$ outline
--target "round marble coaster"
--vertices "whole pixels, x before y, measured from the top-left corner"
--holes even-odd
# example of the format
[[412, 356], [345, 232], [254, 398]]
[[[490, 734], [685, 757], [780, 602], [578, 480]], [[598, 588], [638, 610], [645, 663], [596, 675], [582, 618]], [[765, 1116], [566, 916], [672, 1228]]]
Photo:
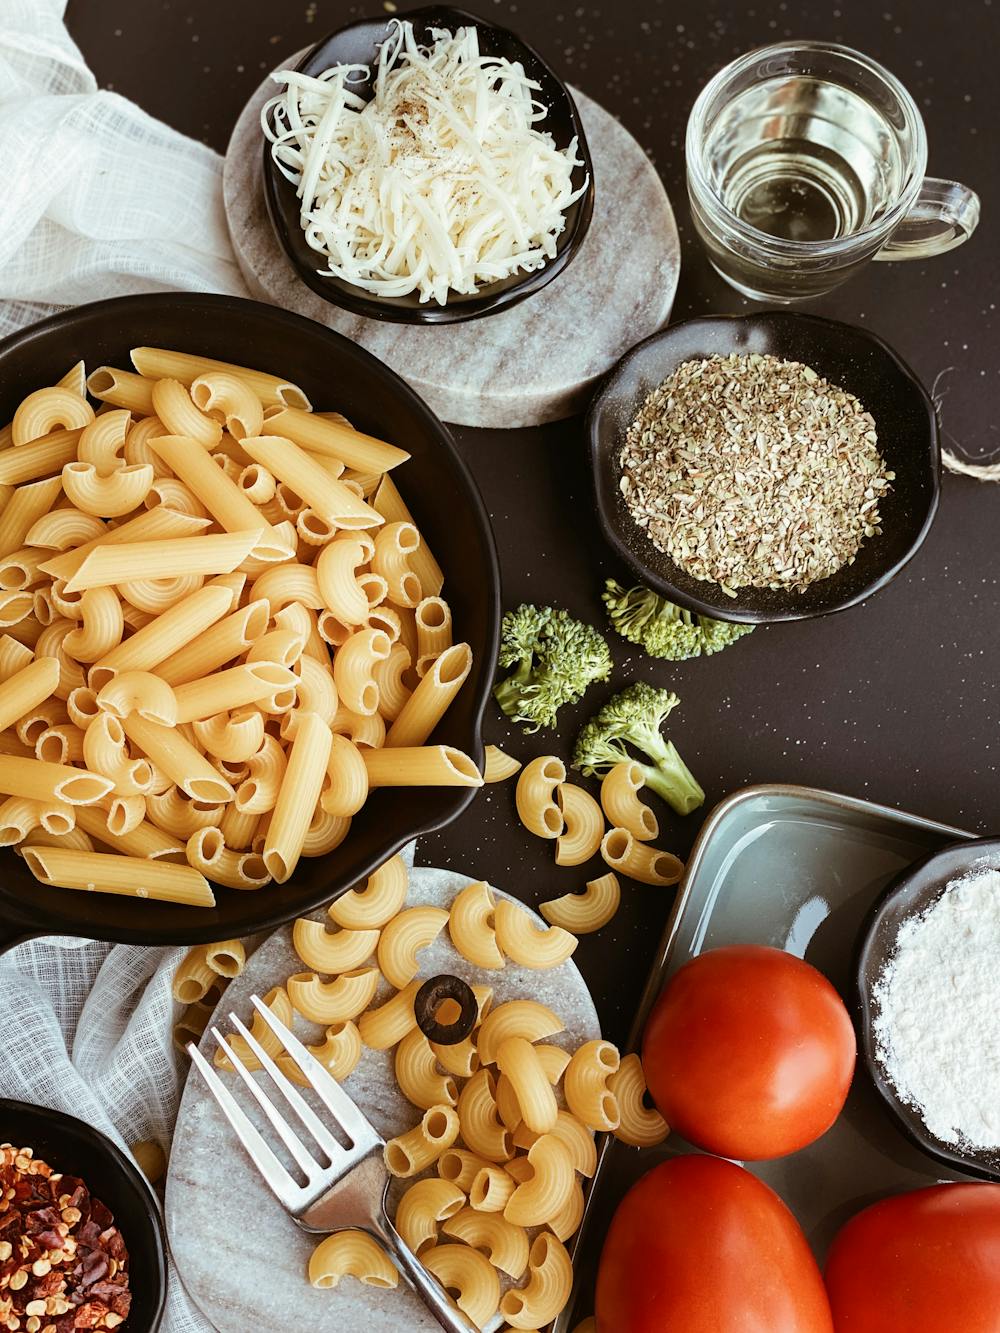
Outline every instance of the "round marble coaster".
[[[627, 349], [662, 326], [669, 316], [678, 280], [680, 247], [671, 206], [657, 173], [637, 142], [608, 112], [579, 92], [574, 92], [592, 151], [596, 184], [595, 211], [585, 242], [569, 267], [547, 287], [510, 310], [459, 325], [431, 327], [384, 323], [353, 315], [325, 302], [301, 283], [272, 233], [263, 198], [260, 110], [276, 88], [269, 78], [245, 107], [231, 136], [224, 167], [224, 200], [234, 250], [252, 295], [323, 323], [358, 342], [402, 375], [443, 419], [462, 425], [507, 428], [531, 426], [565, 417], [583, 408], [594, 384]], [[301, 52], [281, 66], [295, 65]]]
[[[289, 1218], [258, 1175], [200, 1076], [193, 1072], [187, 1082], [178, 1117], [170, 1159], [165, 1210], [171, 1252], [187, 1291], [220, 1333], [304, 1327], [319, 1333], [364, 1329], [366, 1333], [431, 1333], [440, 1327], [403, 1282], [394, 1290], [377, 1290], [346, 1278], [335, 1291], [312, 1289], [306, 1278], [308, 1258], [320, 1238], [303, 1233]], [[532, 971], [509, 964], [501, 971], [481, 971], [458, 956], [445, 930], [420, 956], [422, 977], [450, 972], [494, 988], [494, 1006], [515, 998], [533, 998], [551, 1007], [564, 1022], [566, 1030], [546, 1040], [571, 1050], [601, 1034], [589, 989], [572, 961], [550, 971]], [[393, 1074], [393, 1052], [365, 1050], [361, 1062], [342, 1085], [385, 1138], [400, 1133], [417, 1122], [421, 1114], [401, 1095]], [[292, 947], [290, 927], [274, 933], [253, 955], [244, 974], [231, 983], [221, 1001], [214, 1021], [222, 1032], [233, 1030], [227, 1016], [232, 1010], [247, 1021], [250, 994], [263, 994], [303, 968]], [[411, 872], [408, 904], [446, 907], [472, 879], [450, 871], [419, 867]], [[284, 1155], [275, 1135], [233, 1075], [224, 1075], [240, 1104], [272, 1145]], [[297, 1016], [296, 1034], [308, 1041], [322, 1039], [322, 1030]], [[381, 1004], [393, 992], [383, 981], [373, 1003]], [[201, 1043], [206, 1055], [213, 1056], [216, 1045], [209, 1032]], [[330, 1115], [309, 1093], [309, 1099], [326, 1120]], [[504, 1322], [494, 1317], [484, 1332], [491, 1333]], [[394, 1200], [409, 1181], [394, 1185]], [[546, 924], [532, 912], [537, 927]]]

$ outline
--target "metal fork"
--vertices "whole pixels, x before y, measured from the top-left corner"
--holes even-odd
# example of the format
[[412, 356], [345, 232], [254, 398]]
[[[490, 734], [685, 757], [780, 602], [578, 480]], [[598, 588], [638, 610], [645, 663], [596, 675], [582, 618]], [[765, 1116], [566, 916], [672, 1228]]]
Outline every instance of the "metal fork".
[[364, 1229], [389, 1250], [404, 1278], [447, 1333], [479, 1333], [477, 1329], [411, 1251], [388, 1218], [387, 1201], [390, 1178], [383, 1159], [384, 1140], [330, 1074], [255, 995], [251, 1000], [259, 1015], [284, 1046], [353, 1146], [344, 1149], [235, 1013], [229, 1017], [330, 1166], [320, 1166], [294, 1130], [215, 1027], [210, 1030], [305, 1177], [307, 1183], [299, 1185], [280, 1162], [210, 1064], [192, 1042], [187, 1050], [263, 1179], [294, 1221], [306, 1231], [326, 1233], [344, 1229]]

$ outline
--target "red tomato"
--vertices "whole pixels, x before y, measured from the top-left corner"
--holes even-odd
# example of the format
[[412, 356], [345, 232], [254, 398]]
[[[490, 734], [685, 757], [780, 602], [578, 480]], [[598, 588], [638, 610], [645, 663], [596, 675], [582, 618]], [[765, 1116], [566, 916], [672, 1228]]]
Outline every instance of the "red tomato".
[[1000, 1184], [955, 1183], [931, 1187], [888, 1198], [855, 1215], [837, 1234], [828, 1257], [825, 1275], [837, 1333], [1000, 1333]]
[[843, 1106], [853, 1077], [856, 1049], [853, 1026], [843, 1002], [830, 982], [810, 964], [778, 949], [761, 946], [729, 946], [708, 951], [683, 966], [666, 985], [646, 1025], [641, 1061], [649, 1090], [666, 1121], [692, 1143], [721, 1156], [748, 1161], [791, 1154], [816, 1139], [832, 1125]]
[[792, 1213], [771, 1189], [741, 1167], [716, 1158], [694, 1155], [671, 1159], [648, 1173], [626, 1194], [611, 1223], [600, 1262], [596, 1296], [597, 1333], [834, 1333], [829, 1307], [818, 1266]]

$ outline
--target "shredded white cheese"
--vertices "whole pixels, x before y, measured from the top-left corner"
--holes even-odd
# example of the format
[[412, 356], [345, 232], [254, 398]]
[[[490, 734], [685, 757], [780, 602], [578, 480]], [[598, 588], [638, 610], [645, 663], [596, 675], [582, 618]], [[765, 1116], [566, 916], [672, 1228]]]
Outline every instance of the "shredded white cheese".
[[262, 124], [275, 164], [298, 191], [301, 225], [308, 244], [326, 259], [328, 272], [372, 294], [397, 297], [417, 291], [421, 302], [447, 303], [449, 292], [468, 294], [517, 272], [537, 270], [554, 257], [566, 210], [588, 187], [573, 188], [572, 171], [579, 166], [576, 138], [562, 151], [540, 126], [548, 111], [533, 95], [539, 88], [518, 63], [480, 54], [476, 29], [431, 30], [433, 46], [419, 46], [409, 21], [394, 19], [392, 33], [380, 49], [370, 101], [355, 90], [372, 76], [368, 66], [339, 65], [314, 78], [287, 69], [271, 76], [285, 88], [262, 109]]

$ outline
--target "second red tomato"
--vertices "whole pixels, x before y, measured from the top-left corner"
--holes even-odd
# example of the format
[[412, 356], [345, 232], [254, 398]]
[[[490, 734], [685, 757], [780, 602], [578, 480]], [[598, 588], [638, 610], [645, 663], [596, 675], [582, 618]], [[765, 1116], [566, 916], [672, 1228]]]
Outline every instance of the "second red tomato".
[[812, 966], [789, 953], [763, 946], [730, 946], [708, 951], [683, 966], [666, 985], [647, 1023], [643, 1041], [642, 1061], [648, 1088], [658, 1108], [673, 1128], [693, 1143], [718, 1155], [748, 1161], [792, 1154], [825, 1133], [840, 1113], [852, 1081], [856, 1052], [855, 1035], [848, 1012], [832, 984]]

